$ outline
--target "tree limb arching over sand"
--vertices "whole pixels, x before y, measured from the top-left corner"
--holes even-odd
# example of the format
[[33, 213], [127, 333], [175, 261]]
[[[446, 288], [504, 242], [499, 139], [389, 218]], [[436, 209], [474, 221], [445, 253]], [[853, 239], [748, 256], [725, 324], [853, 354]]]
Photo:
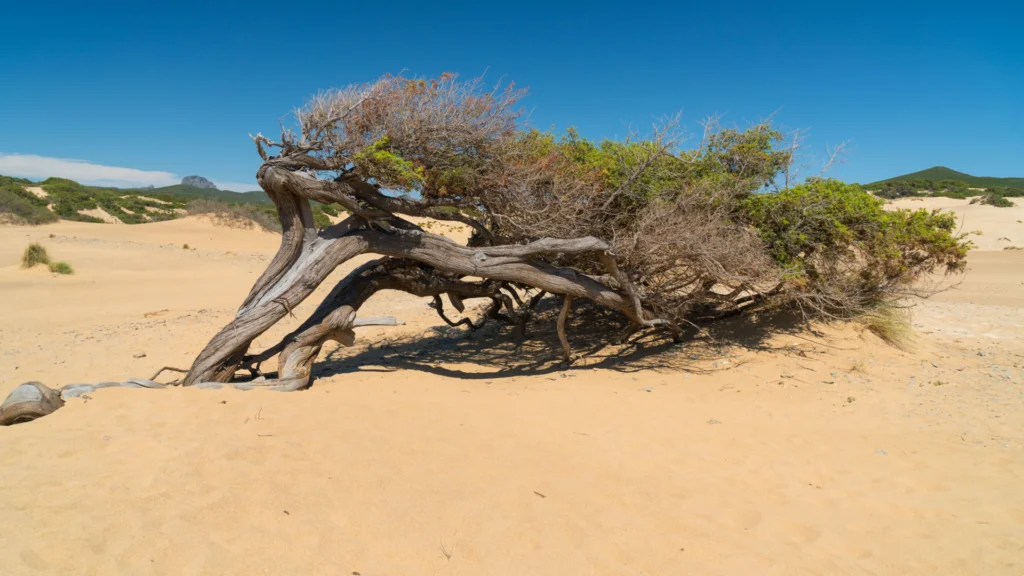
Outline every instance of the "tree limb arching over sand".
[[[359, 307], [379, 290], [398, 290], [434, 299], [434, 308], [446, 323], [442, 295], [460, 310], [465, 300], [484, 299], [490, 302], [480, 322], [458, 322], [473, 329], [489, 319], [510, 324], [522, 335], [543, 295], [559, 296], [564, 303], [557, 326], [562, 350], [551, 349], [570, 363], [573, 355], [564, 327], [574, 301], [588, 301], [621, 314], [625, 339], [642, 330], [661, 330], [679, 342], [688, 328], [769, 306], [789, 307], [830, 318], [849, 318], [896, 299], [921, 293], [914, 283], [933, 270], [962, 271], [968, 245], [955, 231], [955, 219], [934, 212], [884, 211], [879, 200], [836, 181], [815, 179], [804, 185], [779, 189], [776, 182], [787, 181], [793, 157], [781, 134], [765, 122], [740, 131], [708, 121], [698, 146], [682, 149], [675, 117], [660, 123], [646, 138], [635, 134], [621, 142], [592, 143], [571, 131], [564, 137], [526, 128], [514, 108], [524, 92], [511, 86], [485, 90], [480, 80], [464, 82], [447, 73], [433, 80], [386, 76], [370, 84], [321, 93], [296, 113], [296, 126], [275, 141], [258, 134], [252, 138], [263, 161], [256, 178], [276, 206], [282, 229], [280, 248], [240, 306], [234, 319], [214, 336], [184, 372], [182, 386], [299, 390], [310, 385], [312, 363], [326, 340], [352, 344], [354, 326], [396, 323], [395, 319], [356, 319]], [[363, 253], [382, 256], [344, 277], [301, 326], [266, 351], [251, 351], [253, 342], [305, 300], [338, 266]], [[40, 384], [28, 384], [0, 417], [7, 424], [58, 408]], [[473, 228], [467, 246], [423, 229], [413, 218], [458, 222]], [[310, 202], [340, 205], [350, 216], [322, 230], [314, 224]], [[266, 379], [259, 365], [274, 356], [279, 360], [276, 378]], [[161, 387], [150, 378], [99, 386]], [[81, 388], [63, 387], [63, 395]]]

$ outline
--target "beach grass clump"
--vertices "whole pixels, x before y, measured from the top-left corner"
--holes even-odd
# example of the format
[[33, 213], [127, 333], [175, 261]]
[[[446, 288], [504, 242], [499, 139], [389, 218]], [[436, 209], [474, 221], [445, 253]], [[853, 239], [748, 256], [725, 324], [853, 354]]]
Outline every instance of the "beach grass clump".
[[72, 266], [66, 262], [53, 262], [49, 264], [49, 268], [50, 272], [57, 274], [65, 275], [69, 275], [74, 273]]
[[909, 349], [913, 345], [914, 333], [907, 311], [892, 304], [882, 304], [862, 315], [859, 319], [863, 327], [887, 343], [902, 350]]
[[22, 268], [30, 268], [38, 264], [46, 265], [50, 263], [49, 255], [44, 247], [38, 243], [32, 243], [24, 250], [22, 258]]

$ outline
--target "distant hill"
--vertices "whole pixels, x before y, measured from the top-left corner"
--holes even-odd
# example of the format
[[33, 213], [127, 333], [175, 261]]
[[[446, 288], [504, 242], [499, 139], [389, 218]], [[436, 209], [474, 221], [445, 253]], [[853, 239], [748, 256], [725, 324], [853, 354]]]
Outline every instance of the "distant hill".
[[221, 190], [214, 188], [205, 188], [182, 184], [150, 189], [142, 189], [135, 191], [141, 194], [165, 194], [171, 196], [175, 196], [186, 199], [197, 198], [209, 198], [227, 202], [270, 205], [273, 203], [263, 190], [247, 192], [237, 192]]
[[[47, 224], [61, 219], [98, 223], [116, 220], [126, 224], [137, 224], [175, 219], [190, 214], [209, 214], [227, 221], [251, 221], [268, 230], [280, 230], [275, 206], [264, 191], [255, 191], [242, 193], [180, 184], [159, 188], [127, 189], [87, 186], [64, 178], [49, 178], [40, 182], [0, 175], [0, 223]], [[314, 222], [318, 228], [325, 228], [331, 224], [331, 217], [339, 217], [339, 210], [334, 206], [311, 202]]]
[[917, 180], [924, 180], [935, 181], [950, 180], [963, 182], [974, 188], [996, 188], [1001, 187], [1024, 190], [1024, 177], [993, 177], [975, 176], [953, 170], [943, 166], [937, 166], [920, 171], [890, 178], [863, 186], [869, 190], [889, 182]]

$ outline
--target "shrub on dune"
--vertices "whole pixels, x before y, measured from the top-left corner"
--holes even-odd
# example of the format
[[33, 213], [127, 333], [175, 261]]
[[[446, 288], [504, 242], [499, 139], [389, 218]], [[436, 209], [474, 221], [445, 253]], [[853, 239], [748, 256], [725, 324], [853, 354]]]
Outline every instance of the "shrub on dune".
[[50, 263], [50, 259], [46, 250], [40, 243], [32, 243], [24, 250], [22, 257], [22, 267], [26, 268], [30, 268], [38, 264], [46, 265]]
[[64, 262], [54, 262], [49, 264], [49, 268], [50, 272], [63, 275], [68, 275], [73, 274], [73, 270], [72, 266], [68, 263]]

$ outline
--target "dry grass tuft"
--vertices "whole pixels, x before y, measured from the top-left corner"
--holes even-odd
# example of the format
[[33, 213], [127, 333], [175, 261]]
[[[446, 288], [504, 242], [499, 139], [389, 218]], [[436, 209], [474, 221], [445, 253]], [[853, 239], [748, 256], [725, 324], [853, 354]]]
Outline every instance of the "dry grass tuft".
[[31, 243], [25, 250], [22, 257], [22, 268], [30, 268], [38, 264], [49, 264], [50, 260], [46, 250], [40, 243]]
[[886, 304], [866, 313], [859, 318], [859, 322], [863, 325], [865, 329], [873, 333], [887, 343], [902, 350], [912, 347], [915, 335], [909, 319], [909, 315], [906, 310], [893, 305]]

